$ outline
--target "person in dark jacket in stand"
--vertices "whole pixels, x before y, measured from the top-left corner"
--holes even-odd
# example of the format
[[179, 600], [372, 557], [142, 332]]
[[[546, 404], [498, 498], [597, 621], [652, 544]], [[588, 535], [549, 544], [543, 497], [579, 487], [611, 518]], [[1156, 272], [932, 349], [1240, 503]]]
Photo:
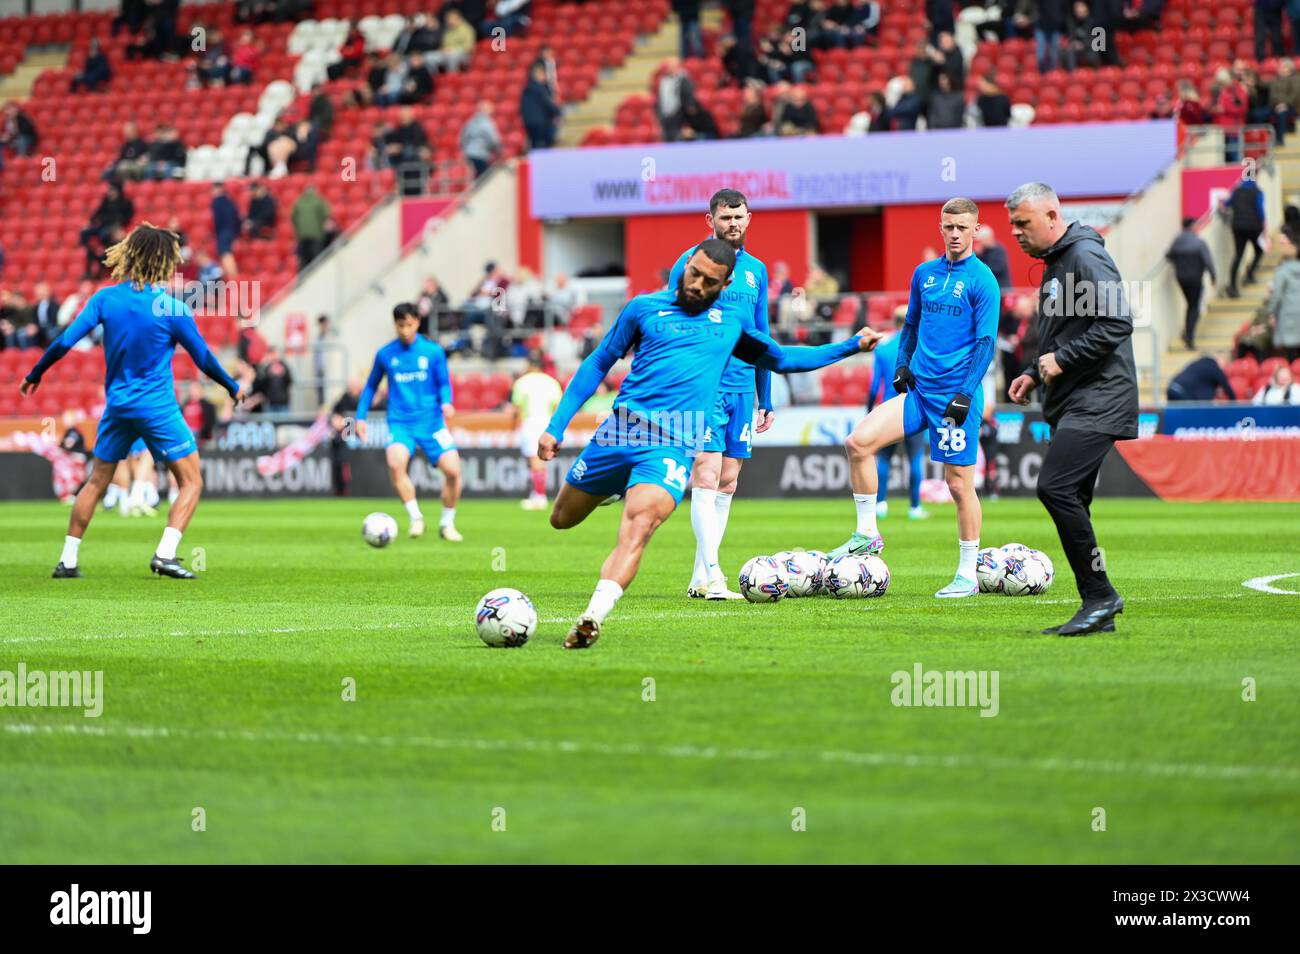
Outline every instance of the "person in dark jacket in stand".
[[544, 67], [535, 64], [530, 72], [530, 78], [521, 95], [520, 114], [527, 135], [529, 148], [550, 148], [554, 145], [556, 134], [556, 122], [562, 114], [562, 109], [553, 99], [547, 82]]
[[1167, 398], [1169, 402], [1182, 401], [1212, 402], [1221, 389], [1229, 400], [1238, 400], [1237, 396], [1223, 369], [1213, 357], [1203, 356], [1192, 361], [1173, 378], [1167, 389]]
[[1252, 248], [1252, 259], [1246, 275], [1247, 284], [1254, 284], [1256, 271], [1262, 254], [1259, 240], [1266, 225], [1263, 193], [1253, 178], [1243, 176], [1223, 204], [1230, 216], [1235, 248], [1226, 293], [1228, 297], [1239, 297], [1237, 278], [1247, 245]]
[[1183, 228], [1166, 253], [1166, 258], [1174, 268], [1176, 279], [1186, 300], [1187, 308], [1182, 339], [1188, 350], [1194, 350], [1195, 328], [1199, 315], [1205, 273], [1208, 272], [1212, 283], [1217, 281], [1213, 260], [1209, 247], [1193, 230], [1196, 220], [1192, 218], [1184, 218], [1182, 224]]
[[1037, 493], [1056, 526], [1083, 604], [1067, 623], [1042, 631], [1067, 636], [1114, 631], [1114, 617], [1123, 611], [1124, 602], [1109, 580], [1091, 522], [1090, 507], [1100, 466], [1116, 441], [1137, 438], [1138, 388], [1131, 337], [1134, 326], [1119, 273], [1096, 230], [1078, 223], [1066, 224], [1056, 192], [1044, 183], [1029, 183], [1018, 188], [1007, 200], [1012, 234], [1024, 252], [1045, 262], [1039, 295], [1039, 342], [1036, 355], [1025, 351], [1028, 365], [1011, 384], [1008, 395], [1016, 404], [1027, 405], [1034, 390], [1042, 387], [1043, 415], [1053, 432], [1037, 481]]

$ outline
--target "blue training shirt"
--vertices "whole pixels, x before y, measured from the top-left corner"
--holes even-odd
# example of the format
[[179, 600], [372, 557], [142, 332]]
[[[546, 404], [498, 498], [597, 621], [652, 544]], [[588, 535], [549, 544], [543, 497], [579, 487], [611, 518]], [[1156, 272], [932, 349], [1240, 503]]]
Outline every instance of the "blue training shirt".
[[858, 337], [816, 347], [783, 347], [765, 334], [743, 327], [736, 313], [718, 303], [694, 315], [677, 305], [675, 290], [638, 295], [628, 302], [608, 332], [570, 381], [546, 431], [560, 441], [571, 419], [604, 379], [611, 367], [630, 350], [635, 349], [631, 369], [620, 389], [613, 407], [651, 422], [661, 422], [655, 429], [670, 443], [691, 448], [703, 437], [704, 427], [700, 423], [715, 404], [723, 369], [733, 357], [773, 372], [786, 373], [814, 370], [859, 352]]
[[[731, 280], [717, 300], [727, 312], [733, 312], [746, 330], [755, 330], [765, 335], [769, 334], [768, 301], [768, 276], [765, 264], [742, 247], [736, 253], [736, 264]], [[770, 372], [738, 359], [730, 359], [725, 367], [718, 390], [727, 393], [754, 393], [757, 389], [759, 409], [771, 411]], [[681, 254], [669, 273], [668, 290], [675, 294], [687, 261], [698, 246], [693, 246]]]
[[893, 388], [893, 381], [901, 339], [901, 333], [896, 333], [875, 348], [873, 354], [874, 361], [873, 372], [868, 404], [872, 407], [883, 403], [897, 396], [898, 392]]
[[223, 386], [233, 398], [238, 392], [238, 385], [214, 357], [198, 331], [191, 309], [160, 286], [134, 287], [130, 281], [103, 288], [91, 296], [76, 319], [52, 343], [26, 378], [35, 381], [97, 325], [102, 325], [106, 367], [105, 379], [106, 411], [171, 412], [178, 407], [171, 362], [177, 345], [184, 347], [200, 370]]
[[905, 324], [899, 339], [898, 366], [909, 366], [920, 392], [937, 396], [960, 394], [975, 396], [993, 355], [1002, 293], [990, 269], [972, 254], [954, 263], [945, 256], [919, 265], [913, 274]]
[[356, 420], [365, 421], [377, 388], [385, 374], [389, 379], [387, 419], [390, 423], [409, 424], [436, 424], [443, 421], [442, 404], [452, 404], [452, 391], [445, 353], [441, 346], [426, 337], [418, 335], [409, 346], [396, 339], [385, 345], [377, 352], [371, 372], [359, 398]]

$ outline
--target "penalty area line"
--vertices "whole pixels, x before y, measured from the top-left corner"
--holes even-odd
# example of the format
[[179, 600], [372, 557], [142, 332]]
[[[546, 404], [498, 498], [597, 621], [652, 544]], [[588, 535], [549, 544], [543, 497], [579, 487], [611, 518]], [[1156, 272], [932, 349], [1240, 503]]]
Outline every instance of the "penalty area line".
[[209, 728], [198, 730], [152, 726], [107, 726], [70, 723], [11, 723], [0, 726], [6, 734], [32, 737], [65, 735], [112, 738], [172, 740], [206, 739], [227, 742], [279, 743], [397, 749], [500, 751], [713, 761], [738, 761], [784, 763], [822, 763], [861, 766], [952, 770], [959, 769], [1031, 770], [1050, 773], [1071, 772], [1088, 775], [1113, 775], [1222, 780], [1260, 779], [1300, 780], [1300, 767], [1282, 766], [1142, 762], [1102, 759], [989, 757], [886, 752], [777, 750], [686, 745], [649, 745], [562, 740], [449, 738], [425, 736], [377, 736], [315, 732]]

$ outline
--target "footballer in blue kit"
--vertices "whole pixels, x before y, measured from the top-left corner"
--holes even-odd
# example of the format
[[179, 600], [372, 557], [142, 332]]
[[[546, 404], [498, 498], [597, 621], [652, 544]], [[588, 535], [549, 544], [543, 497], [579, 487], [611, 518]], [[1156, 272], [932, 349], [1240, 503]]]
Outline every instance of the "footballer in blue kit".
[[54, 340], [20, 385], [24, 397], [35, 392], [45, 371], [97, 326], [102, 326], [106, 368], [105, 379], [106, 404], [98, 426], [92, 472], [75, 501], [61, 558], [54, 571], [54, 578], [80, 578], [78, 558], [81, 540], [98, 504], [112, 480], [118, 464], [139, 441], [168, 468], [179, 494], [168, 511], [168, 524], [149, 566], [153, 573], [179, 579], [196, 579], [175, 552], [197, 505], [203, 487], [196, 441], [178, 408], [171, 364], [176, 345], [186, 348], [199, 369], [225, 387], [237, 405], [244, 399], [239, 387], [211, 353], [198, 331], [191, 309], [164, 289], [180, 265], [181, 255], [176, 233], [144, 223], [106, 251], [105, 262], [117, 283], [92, 294], [75, 320]]
[[[696, 539], [694, 568], [687, 592], [688, 597], [720, 600], [744, 598], [729, 589], [717, 557], [743, 461], [752, 456], [753, 433], [767, 430], [774, 421], [770, 390], [770, 371], [733, 356], [726, 361], [714, 405], [709, 414], [702, 449], [695, 459], [691, 479], [691, 520]], [[721, 189], [712, 196], [705, 220], [713, 238], [727, 242], [737, 253], [733, 276], [716, 301], [718, 306], [743, 329], [768, 334], [768, 278], [765, 264], [745, 249], [744, 242], [752, 218], [745, 195], [735, 189]], [[682, 253], [669, 273], [668, 289], [677, 289], [689, 257], [696, 250], [694, 245]]]
[[368, 379], [359, 397], [356, 415], [356, 434], [364, 442], [367, 430], [367, 417], [381, 381], [388, 379], [387, 427], [388, 439], [385, 453], [392, 483], [410, 518], [409, 536], [420, 537], [425, 531], [424, 519], [407, 468], [417, 450], [423, 451], [428, 461], [444, 475], [439, 533], [443, 539], [456, 543], [464, 539], [455, 526], [455, 513], [461, 490], [461, 461], [446, 421], [455, 411], [445, 352], [438, 344], [419, 334], [419, 313], [412, 304], [401, 303], [392, 310], [398, 337], [378, 350]]
[[944, 477], [958, 509], [959, 566], [953, 581], [935, 594], [940, 598], [965, 597], [978, 593], [975, 570], [982, 513], [974, 486], [980, 424], [983, 414], [983, 379], [994, 353], [1001, 293], [993, 274], [973, 253], [973, 238], [979, 224], [977, 204], [966, 198], [953, 198], [942, 207], [940, 228], [946, 254], [919, 266], [913, 273], [905, 322], [900, 335], [893, 385], [899, 395], [873, 409], [846, 439], [858, 529], [829, 556], [878, 553], [885, 546], [876, 524], [878, 478], [875, 453], [909, 435], [927, 432], [932, 460], [944, 465]]
[[765, 369], [784, 373], [813, 370], [875, 346], [880, 336], [867, 328], [845, 341], [817, 347], [783, 348], [765, 334], [746, 328], [717, 302], [737, 263], [736, 251], [725, 239], [705, 240], [688, 259], [676, 290], [636, 296], [626, 305], [601, 342], [575, 374], [539, 442], [538, 455], [543, 461], [555, 458], [568, 423], [618, 360], [634, 349], [632, 367], [620, 389], [613, 410], [571, 468], [549, 518], [555, 529], [574, 528], [612, 495], [627, 491], [617, 544], [604, 563], [592, 600], [564, 640], [565, 649], [586, 648], [597, 640], [604, 620], [635, 576], [645, 547], [659, 525], [670, 516], [687, 489], [693, 460], [703, 449], [723, 370], [732, 355]]

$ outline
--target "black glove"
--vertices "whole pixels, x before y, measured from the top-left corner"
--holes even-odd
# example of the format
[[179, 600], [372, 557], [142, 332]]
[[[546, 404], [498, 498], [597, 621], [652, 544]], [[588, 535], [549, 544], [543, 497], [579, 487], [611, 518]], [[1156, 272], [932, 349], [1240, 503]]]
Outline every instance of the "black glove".
[[970, 410], [971, 404], [971, 397], [964, 394], [955, 394], [944, 410], [944, 418], [949, 418], [958, 426], [963, 425]]
[[897, 368], [893, 383], [893, 388], [898, 393], [903, 393], [915, 385], [915, 380], [910, 368], [905, 365]]

